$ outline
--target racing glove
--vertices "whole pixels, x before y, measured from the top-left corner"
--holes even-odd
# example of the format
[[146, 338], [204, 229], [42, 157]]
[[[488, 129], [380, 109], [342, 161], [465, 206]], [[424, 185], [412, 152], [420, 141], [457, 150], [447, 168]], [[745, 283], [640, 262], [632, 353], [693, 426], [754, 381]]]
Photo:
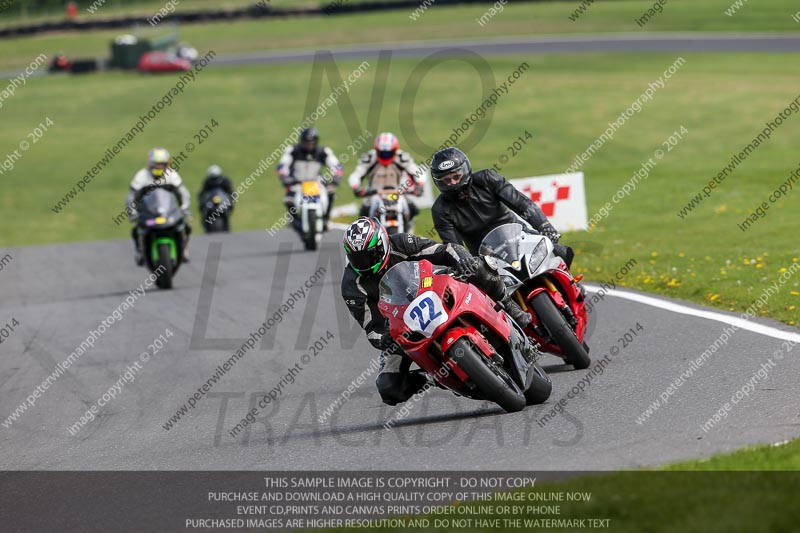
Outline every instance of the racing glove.
[[545, 221], [537, 230], [543, 235], [549, 238], [553, 243], [557, 243], [561, 236], [549, 221]]
[[396, 345], [395, 341], [388, 332], [382, 335], [382, 336], [374, 345], [378, 350], [384, 351]]
[[454, 270], [454, 277], [462, 281], [466, 281], [474, 277], [479, 272], [480, 266], [480, 261], [477, 257], [469, 256], [470, 257], [463, 258], [459, 260], [457, 265]]

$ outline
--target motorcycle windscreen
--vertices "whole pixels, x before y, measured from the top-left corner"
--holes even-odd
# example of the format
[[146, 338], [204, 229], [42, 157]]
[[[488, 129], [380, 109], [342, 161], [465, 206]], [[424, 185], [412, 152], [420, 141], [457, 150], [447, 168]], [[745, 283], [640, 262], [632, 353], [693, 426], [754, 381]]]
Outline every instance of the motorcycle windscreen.
[[148, 192], [140, 199], [140, 219], [145, 220], [160, 218], [170, 218], [179, 219], [182, 215], [176, 196], [171, 192], [161, 188], [156, 188]]
[[382, 278], [379, 286], [380, 300], [393, 305], [405, 305], [411, 303], [416, 298], [419, 288], [419, 281], [420, 267], [418, 262], [402, 262], [392, 267]]
[[216, 187], [206, 191], [203, 195], [204, 199], [203, 203], [209, 203], [215, 206], [221, 204], [230, 205], [229, 197], [226, 191], [220, 187]]
[[520, 256], [519, 243], [523, 229], [521, 224], [517, 223], [512, 223], [499, 226], [491, 231], [486, 236], [480, 246], [479, 251], [479, 255], [484, 255], [494, 257], [500, 259], [505, 262], [511, 264], [515, 261], [520, 261]]

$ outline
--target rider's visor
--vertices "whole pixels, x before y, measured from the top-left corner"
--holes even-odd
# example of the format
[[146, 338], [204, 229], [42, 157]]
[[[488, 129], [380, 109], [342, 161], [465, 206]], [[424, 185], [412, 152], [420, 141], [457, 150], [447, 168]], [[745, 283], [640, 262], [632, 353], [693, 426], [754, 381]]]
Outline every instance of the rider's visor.
[[390, 162], [394, 159], [396, 152], [393, 150], [378, 150], [377, 154], [380, 161], [385, 164]]
[[384, 257], [383, 253], [375, 247], [371, 249], [349, 254], [349, 260], [352, 267], [360, 274], [377, 273], [382, 265]]
[[164, 176], [163, 175], [167, 165], [160, 163], [156, 163], [158, 164], [153, 164], [151, 167], [151, 174], [156, 177]]
[[346, 247], [348, 259], [351, 265], [356, 272], [360, 274], [374, 274], [379, 272], [387, 255], [382, 241], [376, 232], [370, 247], [365, 250], [357, 251], [353, 251]]
[[439, 177], [434, 177], [434, 180], [439, 183], [448, 186], [456, 185], [463, 179], [464, 173], [461, 169], [457, 170]]

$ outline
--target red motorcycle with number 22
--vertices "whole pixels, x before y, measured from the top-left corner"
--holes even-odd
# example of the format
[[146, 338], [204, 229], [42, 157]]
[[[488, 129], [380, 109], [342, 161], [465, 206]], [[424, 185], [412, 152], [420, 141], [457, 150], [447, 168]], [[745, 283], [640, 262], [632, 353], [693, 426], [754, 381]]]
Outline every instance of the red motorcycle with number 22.
[[553, 383], [536, 360], [539, 353], [520, 328], [501, 311], [493, 300], [475, 286], [456, 280], [448, 268], [435, 266], [426, 260], [416, 262], [403, 262], [392, 267], [381, 280], [379, 310], [389, 320], [391, 336], [412, 360], [441, 386], [461, 396], [494, 402], [508, 412], [520, 411], [527, 405], [543, 403], [550, 395]]

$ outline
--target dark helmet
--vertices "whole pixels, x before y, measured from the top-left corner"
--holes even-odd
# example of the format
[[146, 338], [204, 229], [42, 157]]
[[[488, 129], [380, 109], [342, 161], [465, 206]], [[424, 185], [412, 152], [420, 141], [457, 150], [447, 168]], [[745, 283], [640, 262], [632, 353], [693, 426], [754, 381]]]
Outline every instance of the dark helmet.
[[300, 143], [302, 148], [304, 152], [310, 153], [316, 150], [317, 144], [319, 140], [319, 131], [314, 127], [309, 127], [302, 130], [300, 134]]
[[449, 193], [458, 191], [469, 185], [471, 178], [471, 166], [468, 157], [459, 149], [452, 147], [448, 147], [435, 153], [431, 162], [431, 173], [434, 183], [441, 192], [445, 193]]
[[376, 218], [360, 217], [347, 228], [343, 240], [343, 244], [349, 263], [358, 275], [375, 275], [384, 270], [388, 264], [391, 250], [391, 245], [387, 231]]

